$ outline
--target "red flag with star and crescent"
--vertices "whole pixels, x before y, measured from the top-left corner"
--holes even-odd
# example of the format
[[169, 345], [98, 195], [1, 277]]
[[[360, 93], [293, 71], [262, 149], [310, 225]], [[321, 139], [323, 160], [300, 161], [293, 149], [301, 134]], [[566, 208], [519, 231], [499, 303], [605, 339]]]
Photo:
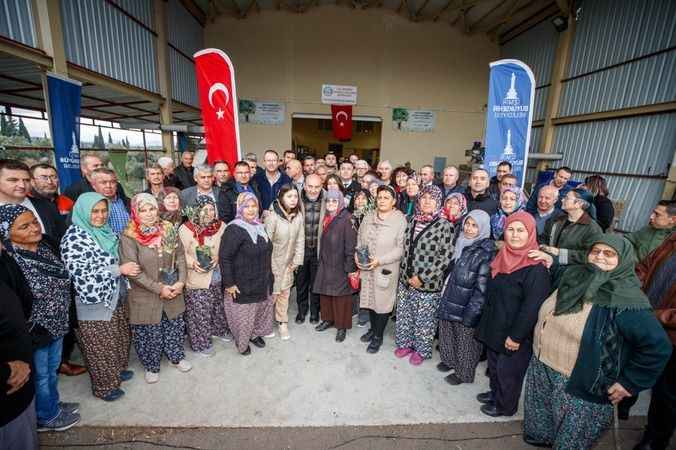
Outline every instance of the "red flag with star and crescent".
[[230, 59], [222, 50], [210, 48], [194, 53], [194, 59], [203, 124], [205, 128], [205, 137], [209, 165], [219, 160], [226, 160], [231, 168], [241, 158], [240, 139], [238, 121], [238, 111], [234, 67]]
[[335, 137], [341, 141], [347, 141], [351, 140], [352, 134], [352, 105], [331, 105], [332, 117], [332, 126]]

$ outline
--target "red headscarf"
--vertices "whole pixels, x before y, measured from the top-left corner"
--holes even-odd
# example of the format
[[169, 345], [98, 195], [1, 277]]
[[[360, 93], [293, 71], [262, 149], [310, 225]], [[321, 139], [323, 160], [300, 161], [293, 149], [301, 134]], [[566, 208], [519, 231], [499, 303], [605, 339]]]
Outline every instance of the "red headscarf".
[[528, 252], [532, 250], [538, 250], [538, 246], [536, 232], [536, 224], [532, 215], [524, 211], [519, 211], [507, 216], [505, 223], [505, 231], [510, 224], [517, 221], [523, 223], [528, 232], [528, 241], [524, 247], [517, 249], [511, 247], [505, 238], [505, 244], [491, 263], [491, 274], [494, 279], [499, 273], [509, 274], [528, 266], [542, 264], [542, 261], [536, 261], [528, 257]]

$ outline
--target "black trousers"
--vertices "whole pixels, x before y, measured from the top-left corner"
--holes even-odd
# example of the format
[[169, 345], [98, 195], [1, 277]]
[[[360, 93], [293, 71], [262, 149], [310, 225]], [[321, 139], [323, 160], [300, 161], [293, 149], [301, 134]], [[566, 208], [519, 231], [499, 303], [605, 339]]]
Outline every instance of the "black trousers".
[[519, 350], [508, 355], [488, 349], [487, 354], [490, 385], [491, 390], [495, 399], [497, 408], [502, 411], [504, 415], [511, 416], [517, 412], [522, 389], [523, 382], [532, 354], [532, 342], [526, 341], [521, 343]]
[[296, 277], [297, 301], [298, 309], [298, 313], [303, 316], [307, 316], [308, 308], [312, 317], [319, 317], [320, 305], [319, 295], [312, 292], [313, 286], [318, 268], [318, 259], [316, 254], [316, 250], [305, 249], [305, 256], [303, 265], [299, 267]]
[[374, 333], [375, 336], [382, 339], [390, 314], [391, 313], [377, 313], [372, 310], [368, 310], [370, 319], [371, 329]]
[[652, 441], [652, 448], [656, 450], [669, 448], [669, 442], [673, 434], [676, 427], [676, 348], [674, 348], [671, 357], [666, 366], [662, 374], [653, 388], [651, 400], [648, 415], [648, 422], [646, 428], [646, 437]]

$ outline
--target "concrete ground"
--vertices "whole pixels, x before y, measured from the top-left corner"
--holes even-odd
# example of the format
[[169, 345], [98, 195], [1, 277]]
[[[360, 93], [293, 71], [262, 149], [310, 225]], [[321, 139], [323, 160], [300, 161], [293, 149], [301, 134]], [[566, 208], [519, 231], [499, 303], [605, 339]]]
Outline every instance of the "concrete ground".
[[[60, 377], [61, 400], [81, 402], [82, 423], [67, 433], [42, 435], [43, 442], [69, 448], [95, 442], [145, 440], [156, 444], [116, 444], [115, 448], [151, 448], [143, 445], [175, 445], [179, 448], [313, 448], [370, 449], [391, 448], [395, 438], [397, 448], [523, 448], [519, 433], [522, 407], [517, 416], [507, 419], [494, 419], [480, 413], [475, 395], [488, 389], [488, 380], [484, 375], [485, 363], [480, 364], [474, 385], [449, 386], [435, 367], [438, 354], [418, 368], [394, 357], [393, 322], [388, 325], [384, 345], [377, 355], [368, 355], [358, 337], [368, 329], [354, 326], [343, 343], [335, 343], [335, 328], [319, 334], [311, 324], [296, 325], [293, 321], [297, 309], [292, 299], [289, 311], [291, 340], [267, 339], [265, 349], [252, 348], [252, 356], [244, 357], [238, 354], [233, 343], [215, 343], [217, 353], [211, 358], [205, 358], [186, 349], [187, 357], [194, 365], [192, 372], [180, 373], [163, 360], [159, 383], [150, 386], [143, 381], [143, 370], [132, 349], [131, 367], [137, 375], [124, 385], [125, 398], [109, 404], [92, 396], [88, 376]], [[645, 415], [648, 400], [644, 395], [632, 412], [638, 415]], [[621, 425], [638, 430], [637, 421], [633, 426]], [[625, 429], [624, 434], [637, 432]]]

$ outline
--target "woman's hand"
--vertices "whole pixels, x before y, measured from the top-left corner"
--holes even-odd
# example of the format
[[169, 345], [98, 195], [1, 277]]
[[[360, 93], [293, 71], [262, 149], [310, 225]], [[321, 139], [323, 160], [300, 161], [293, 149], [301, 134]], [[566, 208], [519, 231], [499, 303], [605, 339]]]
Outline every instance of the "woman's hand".
[[240, 291], [236, 285], [234, 285], [225, 289], [232, 298], [235, 299], [236, 297], [240, 292]]
[[536, 261], [543, 261], [546, 267], [549, 268], [551, 267], [554, 261], [553, 257], [549, 254], [543, 251], [539, 250], [532, 250], [528, 252], [528, 257]]
[[512, 340], [511, 337], [507, 337], [506, 341], [505, 342], [505, 348], [510, 351], [518, 351], [520, 347], [520, 344]]
[[128, 262], [119, 266], [120, 273], [123, 275], [128, 276], [134, 277], [139, 275], [141, 273], [141, 269], [139, 265], [137, 263], [133, 262]]
[[544, 245], [541, 245], [540, 248], [543, 252], [549, 253], [550, 255], [557, 256], [559, 255], [559, 250], [558, 248]]
[[184, 283], [179, 281], [180, 282], [176, 282], [174, 285], [170, 286], [171, 289], [174, 294], [172, 297], [173, 298], [179, 295], [183, 291]]
[[7, 383], [10, 387], [5, 394], [10, 395], [22, 388], [29, 379], [31, 370], [30, 365], [23, 361], [16, 360], [7, 362], [10, 368], [10, 375], [7, 381]]
[[371, 260], [367, 267], [367, 270], [375, 270], [380, 264], [380, 263], [377, 258], [373, 257], [375, 258], [371, 258]]
[[417, 275], [412, 277], [408, 280], [409, 285], [413, 287], [413, 288], [420, 289], [422, 286], [422, 282], [418, 276]]
[[174, 297], [173, 292], [170, 286], [162, 285], [161, 284], [160, 297], [161, 298], [167, 300], [171, 299]]
[[608, 397], [612, 404], [615, 405], [617, 404], [625, 398], [633, 396], [627, 391], [622, 385], [616, 382], [608, 389]]
[[198, 273], [207, 273], [208, 271], [203, 269], [198, 263], [197, 261], [193, 261], [192, 266], [192, 270], [193, 270]]

